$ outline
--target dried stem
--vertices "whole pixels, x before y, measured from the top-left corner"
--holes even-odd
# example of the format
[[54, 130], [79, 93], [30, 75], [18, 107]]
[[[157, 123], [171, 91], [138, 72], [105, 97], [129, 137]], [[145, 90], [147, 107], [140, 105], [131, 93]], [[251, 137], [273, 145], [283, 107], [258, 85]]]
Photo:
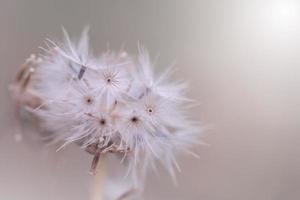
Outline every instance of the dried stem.
[[96, 170], [100, 159], [100, 155], [102, 154], [99, 153], [95, 155], [92, 162], [90, 170], [90, 174], [95, 175], [96, 174]]
[[134, 188], [133, 188], [124, 193], [118, 198], [116, 199], [119, 200], [124, 200], [128, 198], [129, 197], [131, 197], [140, 191]]

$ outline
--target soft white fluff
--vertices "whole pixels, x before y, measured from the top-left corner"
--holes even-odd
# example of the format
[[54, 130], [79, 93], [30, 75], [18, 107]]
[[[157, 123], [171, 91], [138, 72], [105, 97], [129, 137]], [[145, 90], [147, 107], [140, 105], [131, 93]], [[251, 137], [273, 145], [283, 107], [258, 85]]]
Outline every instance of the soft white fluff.
[[184, 110], [186, 106], [190, 104], [190, 100], [185, 97], [186, 83], [172, 82], [170, 78], [174, 68], [168, 68], [159, 75], [155, 74], [147, 51], [140, 46], [138, 58], [134, 59], [123, 52], [119, 54], [108, 52], [99, 57], [93, 56], [89, 50], [87, 30], [84, 30], [78, 42], [74, 44], [64, 30], [65, 42], [61, 44], [56, 43], [50, 40], [46, 40], [47, 49], [43, 48], [43, 61], [37, 66], [33, 79], [33, 88], [43, 101], [42, 105], [32, 111], [41, 118], [43, 128], [51, 133], [51, 139], [55, 142], [64, 142], [62, 147], [74, 142], [80, 144], [83, 149], [91, 144], [97, 143], [105, 147], [109, 143], [117, 145], [119, 149], [125, 150], [123, 157], [129, 166], [129, 173], [134, 175], [137, 181], [142, 178], [149, 167], [154, 168], [156, 159], [174, 176], [174, 167], [180, 170], [174, 155], [178, 152], [193, 153], [188, 149], [198, 141], [199, 130], [186, 116]]

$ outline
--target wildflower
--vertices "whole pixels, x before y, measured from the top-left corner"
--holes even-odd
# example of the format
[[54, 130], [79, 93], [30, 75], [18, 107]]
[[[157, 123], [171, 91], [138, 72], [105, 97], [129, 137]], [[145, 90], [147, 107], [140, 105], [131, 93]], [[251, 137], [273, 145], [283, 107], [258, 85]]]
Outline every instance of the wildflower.
[[123, 52], [119, 54], [108, 52], [99, 57], [92, 55], [88, 44], [89, 38], [87, 33], [89, 29], [85, 29], [77, 43], [73, 43], [64, 29], [65, 41], [62, 45], [47, 39], [45, 44], [47, 48], [40, 47], [44, 51], [41, 59], [37, 62], [28, 64], [29, 70], [25, 67], [15, 85], [21, 84], [19, 80], [26, 80], [26, 91], [30, 91], [31, 99], [38, 99], [37, 103], [33, 104], [27, 103], [23, 105], [40, 120], [41, 130], [48, 132], [48, 137], [55, 143], [62, 143], [61, 149], [69, 144], [74, 143], [95, 156], [92, 166], [93, 171], [99, 160], [100, 155], [109, 152], [119, 154], [128, 165], [129, 172], [139, 184], [150, 167], [155, 168], [156, 161], [162, 163], [174, 178], [175, 176], [175, 168], [180, 169], [176, 160], [177, 151], [193, 154], [188, 148], [197, 143], [199, 130], [188, 118], [185, 113], [185, 107], [192, 101], [185, 96], [185, 91], [187, 87], [185, 83], [169, 81], [174, 69], [169, 68], [159, 75], [155, 74], [147, 51], [139, 46], [139, 55], [137, 61]]

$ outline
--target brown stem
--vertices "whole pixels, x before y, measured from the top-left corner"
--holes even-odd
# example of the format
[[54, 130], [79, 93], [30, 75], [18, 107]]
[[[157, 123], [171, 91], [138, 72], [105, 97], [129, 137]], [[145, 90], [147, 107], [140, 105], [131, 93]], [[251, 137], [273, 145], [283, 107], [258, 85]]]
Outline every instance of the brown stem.
[[92, 162], [90, 170], [90, 174], [95, 175], [96, 174], [96, 170], [100, 159], [100, 153], [99, 153], [95, 155]]
[[129, 190], [124, 193], [118, 198], [116, 199], [119, 200], [124, 200], [129, 197], [131, 197], [138, 192], [138, 190], [134, 188], [133, 188]]

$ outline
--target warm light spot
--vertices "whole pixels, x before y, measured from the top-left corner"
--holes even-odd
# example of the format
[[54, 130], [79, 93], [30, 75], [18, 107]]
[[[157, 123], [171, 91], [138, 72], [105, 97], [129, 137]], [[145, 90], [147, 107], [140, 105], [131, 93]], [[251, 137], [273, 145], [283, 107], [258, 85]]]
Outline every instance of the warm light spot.
[[294, 24], [298, 21], [299, 11], [299, 2], [295, 1], [274, 1], [276, 2], [272, 3], [271, 10], [271, 16], [273, 19], [274, 23], [276, 23], [280, 25], [290, 25]]

